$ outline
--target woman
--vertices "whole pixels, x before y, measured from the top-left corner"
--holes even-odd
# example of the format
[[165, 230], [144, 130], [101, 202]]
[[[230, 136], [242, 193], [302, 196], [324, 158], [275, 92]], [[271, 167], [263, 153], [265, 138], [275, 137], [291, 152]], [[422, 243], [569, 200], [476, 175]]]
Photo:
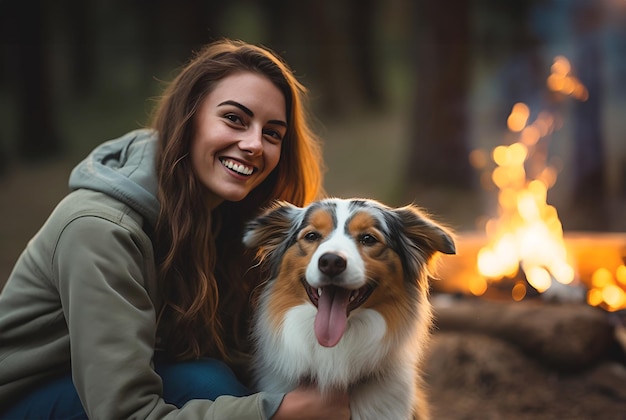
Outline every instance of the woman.
[[303, 205], [321, 193], [320, 150], [307, 123], [302, 101], [305, 91], [285, 64], [266, 49], [237, 41], [224, 40], [208, 45], [181, 72], [170, 85], [158, 105], [151, 129], [135, 131], [102, 145], [72, 171], [69, 184], [73, 191], [60, 203], [20, 257], [0, 297], [0, 412], [7, 418], [209, 418], [239, 419], [349, 418], [349, 396], [339, 393], [324, 400], [316, 390], [302, 388], [285, 395], [251, 394], [233, 372], [244, 372], [251, 293], [261, 277], [240, 242], [244, 222], [275, 198]]

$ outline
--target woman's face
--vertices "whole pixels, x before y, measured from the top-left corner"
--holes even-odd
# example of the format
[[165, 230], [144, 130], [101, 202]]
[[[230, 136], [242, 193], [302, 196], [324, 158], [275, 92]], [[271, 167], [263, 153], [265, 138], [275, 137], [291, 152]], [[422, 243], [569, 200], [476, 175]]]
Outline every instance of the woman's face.
[[267, 177], [278, 164], [281, 152], [282, 140], [287, 132], [285, 99], [281, 91], [267, 78], [255, 72], [239, 72], [222, 79], [202, 102], [195, 116], [195, 134], [192, 141], [190, 154], [194, 173], [211, 194], [211, 204], [213, 208], [223, 201], [238, 201], [244, 198]]

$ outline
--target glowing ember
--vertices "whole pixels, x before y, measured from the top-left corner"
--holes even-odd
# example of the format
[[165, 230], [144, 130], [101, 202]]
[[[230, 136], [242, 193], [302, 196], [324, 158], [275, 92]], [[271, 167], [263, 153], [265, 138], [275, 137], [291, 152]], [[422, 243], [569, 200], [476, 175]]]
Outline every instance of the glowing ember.
[[[489, 156], [496, 166], [490, 174], [490, 181], [498, 187], [498, 215], [487, 222], [485, 228], [488, 244], [479, 250], [477, 257], [477, 268], [483, 279], [473, 278], [469, 283], [470, 292], [476, 295], [485, 293], [489, 285], [505, 278], [516, 279], [521, 270], [527, 283], [540, 293], [547, 291], [557, 282], [566, 286], [577, 281], [574, 261], [568, 255], [563, 236], [563, 229], [556, 209], [547, 203], [547, 192], [555, 184], [557, 171], [546, 162], [545, 155], [537, 147], [539, 143], [557, 129], [554, 116], [544, 110], [531, 122], [531, 109], [525, 103], [516, 103], [506, 121], [510, 132], [519, 133], [518, 140], [508, 146], [502, 145], [496, 147]], [[588, 304], [612, 310], [626, 308], [626, 266], [622, 265], [614, 272], [600, 267], [593, 275], [588, 288]], [[571, 65], [565, 57], [559, 56], [554, 59], [547, 85], [549, 90], [583, 101], [588, 98], [587, 90], [578, 79], [571, 75]], [[517, 280], [511, 291], [513, 300], [522, 300], [527, 294], [526, 283]], [[475, 150], [469, 157], [475, 167], [486, 167], [485, 154]]]
[[626, 266], [622, 264], [618, 266], [614, 273], [606, 267], [599, 267], [592, 275], [588, 293], [588, 303], [594, 306], [602, 306], [611, 311], [613, 311], [626, 308]]

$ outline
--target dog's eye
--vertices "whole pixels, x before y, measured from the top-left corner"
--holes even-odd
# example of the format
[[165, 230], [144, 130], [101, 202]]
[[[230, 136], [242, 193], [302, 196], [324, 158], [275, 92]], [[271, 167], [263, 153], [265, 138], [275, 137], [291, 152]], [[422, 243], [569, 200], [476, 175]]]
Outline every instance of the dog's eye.
[[307, 233], [303, 236], [303, 239], [309, 242], [314, 242], [320, 239], [322, 237], [321, 236], [318, 232], [312, 231]]
[[377, 243], [378, 241], [376, 237], [370, 234], [363, 234], [358, 238], [359, 243], [365, 246], [371, 246]]

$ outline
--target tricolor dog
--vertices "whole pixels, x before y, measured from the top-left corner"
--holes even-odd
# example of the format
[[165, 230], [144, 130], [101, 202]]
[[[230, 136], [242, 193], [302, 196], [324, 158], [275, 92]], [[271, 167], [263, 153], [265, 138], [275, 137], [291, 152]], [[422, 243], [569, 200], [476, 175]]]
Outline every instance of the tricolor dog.
[[455, 254], [455, 246], [451, 233], [412, 205], [399, 208], [391, 208], [373, 200], [328, 198], [301, 208], [280, 202], [249, 223], [244, 234], [244, 244], [256, 250], [269, 278], [260, 292], [252, 333], [256, 348], [254, 366], [258, 389], [285, 393], [304, 383], [315, 385], [323, 391], [346, 389], [350, 391], [352, 420], [429, 419], [429, 408], [423, 389], [420, 367], [431, 326], [431, 307], [428, 301], [430, 266], [436, 253]]

